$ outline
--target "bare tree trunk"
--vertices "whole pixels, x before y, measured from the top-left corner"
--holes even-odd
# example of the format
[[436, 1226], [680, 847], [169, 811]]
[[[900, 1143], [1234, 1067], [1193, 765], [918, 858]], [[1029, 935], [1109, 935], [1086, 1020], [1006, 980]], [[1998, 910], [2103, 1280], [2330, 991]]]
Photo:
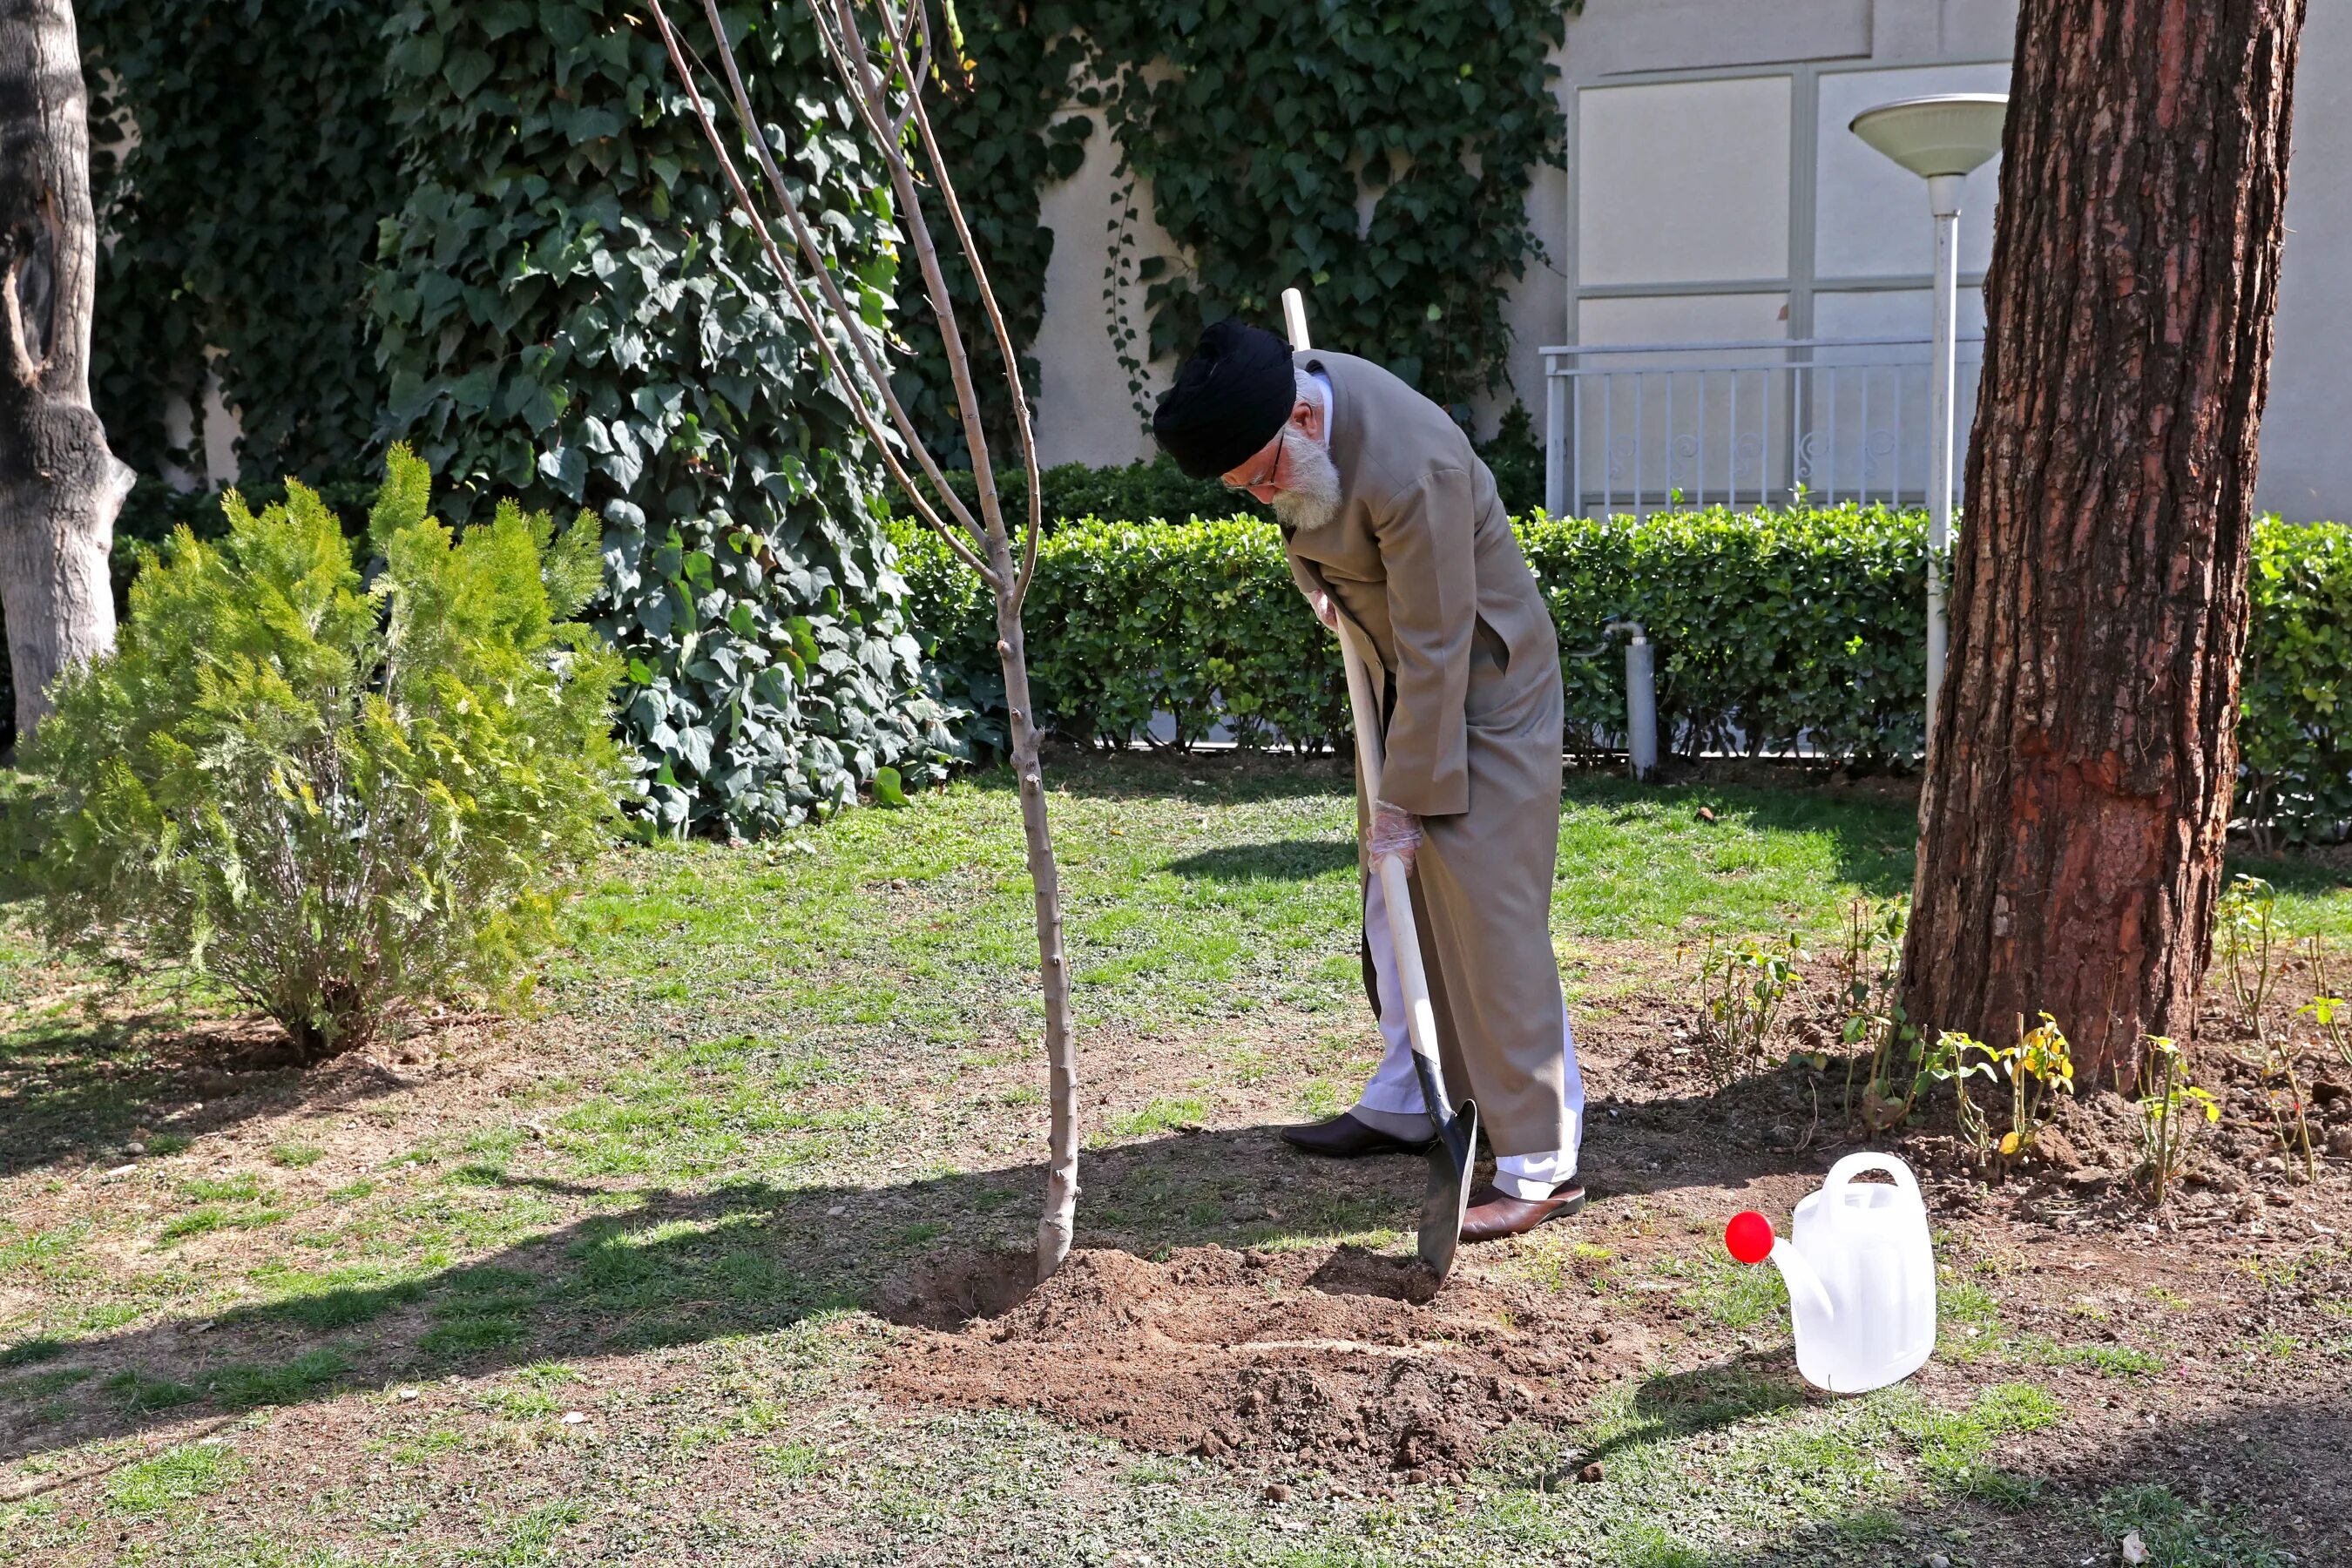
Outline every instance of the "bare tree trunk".
[[89, 191], [86, 95], [69, 0], [0, 0], [0, 606], [7, 626], [18, 737], [26, 737], [47, 709], [47, 688], [66, 668], [110, 649], [116, 631], [109, 567], [113, 523], [134, 477], [110, 451], [89, 399], [87, 373], [97, 237]]
[[[1018, 357], [921, 98], [934, 48], [929, 0], [874, 0], [877, 37], [868, 43], [856, 0], [804, 0], [830, 64], [887, 172], [898, 218], [916, 259], [950, 369], [979, 506], [977, 519], [950, 486], [895, 394], [875, 346], [817, 244], [749, 96], [719, 0], [702, 0], [703, 14], [739, 127], [769, 199], [764, 205], [734, 160], [662, 0], [649, 0], [649, 10], [727, 184], [811, 337], [825, 370], [915, 511], [990, 586], [994, 601], [1028, 869], [1033, 879], [1051, 1102], [1046, 1194], [1038, 1231], [1036, 1271], [1041, 1281], [1057, 1270], [1071, 1247], [1078, 1182], [1076, 1051], [1055, 858], [1047, 816], [1020, 611], [1035, 568], [1042, 521], [1037, 452], [1018, 374]], [[970, 273], [1008, 375], [1013, 433], [1027, 482], [1027, 513], [1017, 555], [1003, 507], [971, 360], [917, 183], [913, 155], [918, 150]], [[776, 238], [771, 209], [803, 258], [796, 269]], [[892, 432], [931, 488], [936, 507], [893, 446]]]
[[[1058, 886], [1058, 871], [1046, 814], [1040, 758], [1040, 734], [1034, 722], [1019, 600], [1001, 591], [997, 594], [999, 645], [1010, 720], [1011, 761], [1019, 787], [1028, 866], [1033, 882], [1045, 1026], [1050, 1113], [1046, 1194], [1038, 1229], [1037, 1274], [1041, 1281], [1056, 1271], [1072, 1246], [1078, 1184], [1076, 1049]], [[990, 538], [991, 566], [1003, 583], [1016, 582], [1016, 570], [1008, 542], [1001, 534]]]
[[2285, 195], [2292, 80], [2303, 0], [2023, 0], [2006, 133], [1985, 357], [1953, 586], [1952, 642], [1921, 805], [1920, 857], [1904, 963], [1909, 1016], [1925, 1029], [1960, 1028], [1994, 1039], [2046, 1009], [2071, 1036], [2080, 1073], [2133, 1080], [2144, 1034], [2189, 1039], [2207, 959], [2236, 762], [2234, 738], [2258, 427], [2267, 389]]

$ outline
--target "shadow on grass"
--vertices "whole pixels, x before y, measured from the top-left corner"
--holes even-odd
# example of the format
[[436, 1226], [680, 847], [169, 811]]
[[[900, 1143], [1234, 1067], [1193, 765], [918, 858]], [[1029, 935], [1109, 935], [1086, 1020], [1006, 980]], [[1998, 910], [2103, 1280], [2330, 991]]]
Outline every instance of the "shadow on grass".
[[[1602, 1560], [1616, 1568], [1817, 1568], [1825, 1563], [1896, 1564], [1935, 1560], [2049, 1564], [2147, 1563], [2157, 1568], [2286, 1568], [2352, 1561], [2352, 1504], [2341, 1483], [2340, 1456], [2352, 1442], [2352, 1419], [2342, 1398], [2308, 1394], [2252, 1402], [2216, 1416], [2163, 1422], [2120, 1437], [2105, 1433], [2074, 1454], [2035, 1463], [1997, 1448], [1984, 1464], [1926, 1463], [1923, 1489], [1891, 1491], [1882, 1501], [1817, 1512], [1792, 1496], [1789, 1526], [1767, 1544], [1729, 1550], [1689, 1541], [1667, 1514], [1612, 1541]], [[1707, 1430], [1707, 1425], [1668, 1424], [1654, 1428], [1662, 1438]], [[1780, 1407], [1768, 1404], [1744, 1409], [1735, 1393], [1730, 1420]], [[2143, 1553], [2126, 1556], [2123, 1542], [2136, 1534]], [[1621, 1449], [1654, 1430], [1646, 1426], [1619, 1441]], [[1690, 1378], [1718, 1378], [1727, 1369], [1706, 1369]], [[1792, 1490], [1801, 1493], [1803, 1476], [1791, 1475]], [[1917, 1458], [1932, 1461], [1932, 1438]]]
[[405, 1087], [388, 1071], [363, 1058], [344, 1058], [305, 1071], [268, 1063], [283, 1044], [276, 1026], [247, 1018], [191, 1022], [183, 1013], [157, 1010], [94, 1021], [82, 1017], [30, 1025], [0, 1038], [0, 1177], [62, 1163], [133, 1159], [133, 1142], [153, 1153], [261, 1116], [307, 1105], [354, 1103]]
[[[23, 1343], [0, 1357], [0, 1459], [115, 1436], [193, 1414], [304, 1401], [353, 1386], [773, 1331], [817, 1313], [864, 1307], [908, 1321], [906, 1295], [940, 1263], [1024, 1245], [1045, 1171], [1038, 1163], [877, 1186], [739, 1180], [708, 1189], [644, 1188], [617, 1192], [475, 1163], [446, 1173], [444, 1181], [604, 1208], [463, 1266], [403, 1272], [366, 1261], [256, 1273], [270, 1300], [233, 1309], [202, 1324], [177, 1319], [106, 1336]], [[1288, 1148], [1273, 1127], [1177, 1133], [1090, 1152], [1077, 1245], [1154, 1257], [1191, 1245], [1248, 1247], [1407, 1229], [1417, 1212], [1426, 1171], [1420, 1159], [1318, 1162]], [[1597, 1133], [1586, 1163], [1597, 1191], [1649, 1191], [1800, 1168], [1776, 1153], [1738, 1153], [1702, 1104], [1683, 1107], [1692, 1154], [1682, 1159], [1655, 1141]], [[1664, 1384], [1652, 1400], [1658, 1408], [1707, 1408], [1700, 1393]], [[1606, 1125], [1611, 1101], [1595, 1100], [1596, 1125]]]
[[1289, 839], [1262, 843], [1224, 846], [1167, 862], [1166, 869], [1186, 879], [1220, 882], [1244, 882], [1266, 880], [1310, 880], [1356, 867], [1357, 847], [1352, 840]]

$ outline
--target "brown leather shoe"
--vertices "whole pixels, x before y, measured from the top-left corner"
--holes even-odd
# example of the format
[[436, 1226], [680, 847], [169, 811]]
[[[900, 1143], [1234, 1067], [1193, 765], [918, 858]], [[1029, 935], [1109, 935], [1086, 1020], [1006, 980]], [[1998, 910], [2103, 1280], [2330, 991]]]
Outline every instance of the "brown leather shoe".
[[1470, 1194], [1461, 1232], [1464, 1242], [1489, 1241], [1527, 1233], [1546, 1221], [1575, 1215], [1584, 1205], [1586, 1194], [1582, 1185], [1564, 1185], [1544, 1199], [1528, 1200], [1507, 1195], [1491, 1184], [1482, 1184]]
[[1283, 1139], [1306, 1152], [1327, 1157], [1351, 1158], [1385, 1154], [1415, 1154], [1424, 1152], [1434, 1141], [1434, 1137], [1418, 1142], [1402, 1140], [1375, 1129], [1345, 1112], [1322, 1122], [1281, 1129]]

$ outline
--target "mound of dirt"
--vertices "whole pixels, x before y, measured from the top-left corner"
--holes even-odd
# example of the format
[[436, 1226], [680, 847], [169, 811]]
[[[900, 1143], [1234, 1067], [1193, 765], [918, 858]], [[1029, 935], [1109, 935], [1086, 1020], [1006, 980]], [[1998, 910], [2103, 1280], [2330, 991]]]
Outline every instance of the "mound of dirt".
[[[1443, 1474], [1468, 1468], [1489, 1437], [1516, 1424], [1550, 1425], [1576, 1412], [1586, 1386], [1639, 1362], [1640, 1331], [1597, 1334], [1570, 1302], [1535, 1288], [1455, 1281], [1433, 1296], [1419, 1266], [1349, 1247], [1267, 1253], [1201, 1247], [1154, 1262], [1118, 1251], [1075, 1251], [1053, 1280], [1023, 1293], [1028, 1257], [946, 1266], [900, 1287], [884, 1313], [910, 1327], [873, 1377], [880, 1390], [916, 1403], [1028, 1409], [1150, 1451], [1194, 1453], [1254, 1468]], [[938, 1325], [960, 1306], [988, 1312], [949, 1331]]]

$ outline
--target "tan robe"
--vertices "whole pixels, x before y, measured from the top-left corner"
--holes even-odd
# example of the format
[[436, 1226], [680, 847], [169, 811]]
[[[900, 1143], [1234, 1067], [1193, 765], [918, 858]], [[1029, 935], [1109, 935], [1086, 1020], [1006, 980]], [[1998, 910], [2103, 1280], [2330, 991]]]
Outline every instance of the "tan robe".
[[[1412, 877], [1414, 912], [1437, 1017], [1449, 1096], [1475, 1100], [1496, 1154], [1532, 1154], [1567, 1148], [1562, 996], [1549, 927], [1561, 797], [1563, 695], [1557, 633], [1486, 469], [1460, 428], [1443, 410], [1379, 366], [1348, 354], [1313, 351], [1297, 363], [1326, 375], [1334, 388], [1328, 441], [1343, 498], [1334, 521], [1314, 531], [1284, 530], [1291, 571], [1304, 592], [1325, 591], [1375, 649], [1387, 673], [1383, 799], [1422, 817], [1425, 837]], [[1369, 816], [1359, 778], [1360, 818]]]

